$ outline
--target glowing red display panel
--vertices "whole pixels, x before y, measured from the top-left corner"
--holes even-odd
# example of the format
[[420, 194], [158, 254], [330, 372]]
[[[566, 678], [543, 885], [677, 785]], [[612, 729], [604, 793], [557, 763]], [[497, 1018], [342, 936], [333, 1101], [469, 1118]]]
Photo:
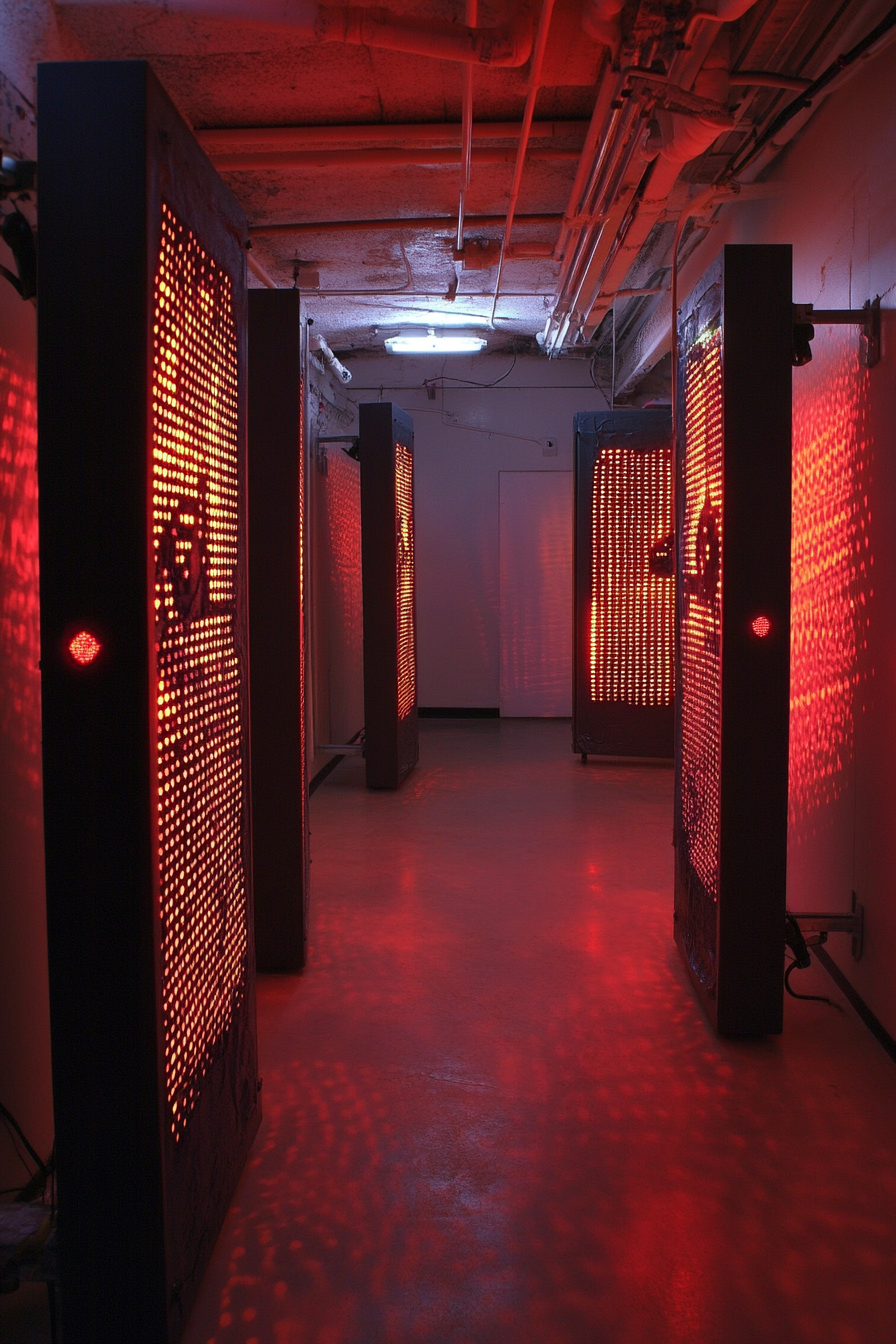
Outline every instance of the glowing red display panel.
[[676, 391], [676, 547], [677, 703], [675, 805], [675, 937], [706, 1011], [721, 1035], [746, 1036], [781, 1031], [783, 1016], [783, 929], [786, 906], [788, 751], [791, 455], [792, 256], [787, 245], [727, 245], [681, 308]]
[[162, 933], [164, 1044], [170, 1129], [178, 1141], [195, 1106], [216, 1042], [228, 1028], [245, 973], [247, 933], [242, 821], [244, 808], [241, 709], [242, 664], [233, 636], [239, 525], [238, 464], [237, 342], [230, 277], [165, 205], [155, 286], [153, 381], [153, 531], [156, 626], [158, 855]]
[[575, 507], [573, 749], [582, 754], [671, 757], [673, 748], [674, 650], [673, 456], [670, 412], [664, 408], [579, 413], [575, 418]]
[[68, 645], [68, 649], [72, 659], [78, 664], [84, 666], [94, 663], [100, 652], [103, 645], [90, 631], [82, 630], [71, 639]]

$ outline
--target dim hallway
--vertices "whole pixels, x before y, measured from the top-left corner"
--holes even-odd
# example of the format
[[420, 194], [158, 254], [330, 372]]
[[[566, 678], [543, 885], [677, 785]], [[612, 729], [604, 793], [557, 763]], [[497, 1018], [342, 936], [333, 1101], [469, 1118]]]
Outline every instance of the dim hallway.
[[[741, 1043], [716, 1039], [690, 989], [671, 937], [671, 770], [661, 767], [581, 763], [569, 750], [567, 721], [422, 721], [420, 766], [398, 792], [368, 792], [360, 759], [344, 761], [312, 799], [313, 906], [310, 965], [302, 977], [263, 977], [258, 988], [264, 1121], [185, 1334], [185, 1344], [768, 1344], [886, 1344], [896, 1318], [896, 1131], [896, 1070], [853, 1012], [787, 999], [784, 1037]], [[823, 970], [801, 976], [800, 990], [839, 996]]]

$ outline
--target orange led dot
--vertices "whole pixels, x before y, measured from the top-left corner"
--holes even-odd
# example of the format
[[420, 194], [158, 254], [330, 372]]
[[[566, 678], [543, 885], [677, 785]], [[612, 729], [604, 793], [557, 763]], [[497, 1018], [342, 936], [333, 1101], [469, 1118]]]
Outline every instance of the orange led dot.
[[95, 636], [86, 630], [82, 630], [73, 637], [68, 645], [69, 651], [74, 661], [80, 665], [85, 666], [94, 662], [101, 650], [102, 644]]
[[755, 618], [751, 624], [751, 628], [754, 634], [759, 638], [763, 638], [767, 636], [771, 628], [771, 624], [767, 617], [760, 615]]

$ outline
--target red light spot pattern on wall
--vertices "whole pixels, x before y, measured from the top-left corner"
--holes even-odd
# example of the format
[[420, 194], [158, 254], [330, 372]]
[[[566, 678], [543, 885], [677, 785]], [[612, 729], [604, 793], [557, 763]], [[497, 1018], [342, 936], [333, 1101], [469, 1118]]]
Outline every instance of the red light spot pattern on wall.
[[770, 632], [771, 628], [771, 624], [767, 617], [759, 615], [751, 623], [751, 628], [755, 636], [761, 639], [766, 637]]
[[672, 449], [639, 452], [623, 449], [604, 449], [595, 460], [592, 495], [592, 568], [593, 582], [590, 623], [590, 695], [594, 702], [619, 702], [635, 705], [666, 705], [672, 702], [674, 691], [674, 660], [673, 637], [674, 587], [670, 578], [650, 572], [650, 546], [673, 531]]
[[719, 781], [721, 754], [721, 558], [723, 506], [723, 444], [721, 330], [705, 332], [688, 350], [685, 366], [685, 403], [684, 522], [680, 548], [683, 603], [681, 622], [681, 808], [689, 862], [711, 900], [719, 900]]
[[411, 450], [396, 442], [396, 521], [398, 544], [397, 548], [396, 575], [398, 638], [398, 720], [406, 719], [416, 704], [415, 632], [414, 617], [414, 531], [413, 508], [413, 456]]
[[790, 821], [803, 821], [842, 794], [853, 757], [857, 698], [863, 681], [873, 561], [870, 542], [871, 441], [868, 419], [868, 372], [860, 365], [855, 335], [851, 328], [819, 329], [813, 344], [813, 363], [794, 372], [790, 763]]
[[71, 639], [68, 646], [70, 654], [74, 661], [80, 665], [85, 666], [94, 662], [101, 650], [102, 646], [99, 640], [90, 632], [82, 630]]
[[156, 611], [158, 852], [162, 951], [162, 996], [169, 1123], [176, 1142], [183, 1135], [217, 1042], [226, 1031], [244, 982], [247, 950], [246, 884], [243, 857], [243, 783], [242, 666], [235, 643], [238, 517], [237, 343], [230, 278], [202, 248], [197, 238], [163, 204], [161, 246], [155, 283], [153, 386], [153, 533]]
[[33, 835], [40, 812], [41, 761], [40, 674], [38, 668], [40, 656], [37, 472], [37, 413], [34, 368], [15, 349], [0, 348], [0, 515], [5, 523], [0, 528], [0, 665], [3, 669], [0, 693], [0, 729], [5, 751], [3, 810], [7, 818]]

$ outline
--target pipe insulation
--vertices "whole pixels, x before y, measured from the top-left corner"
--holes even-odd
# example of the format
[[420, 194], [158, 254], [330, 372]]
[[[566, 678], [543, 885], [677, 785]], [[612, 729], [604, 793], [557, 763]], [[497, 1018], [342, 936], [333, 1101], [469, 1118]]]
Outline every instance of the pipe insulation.
[[[527, 6], [515, 6], [513, 21], [497, 26], [481, 27], [390, 13], [388, 9], [368, 6], [319, 4], [314, 0], [154, 0], [150, 7], [192, 16], [235, 21], [259, 27], [286, 28], [310, 43], [341, 43], [388, 49], [443, 60], [490, 67], [518, 67], [528, 62], [533, 46], [533, 29]], [[60, 7], [82, 4], [103, 7], [131, 5], [133, 0], [59, 0]]]

